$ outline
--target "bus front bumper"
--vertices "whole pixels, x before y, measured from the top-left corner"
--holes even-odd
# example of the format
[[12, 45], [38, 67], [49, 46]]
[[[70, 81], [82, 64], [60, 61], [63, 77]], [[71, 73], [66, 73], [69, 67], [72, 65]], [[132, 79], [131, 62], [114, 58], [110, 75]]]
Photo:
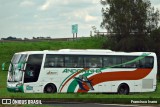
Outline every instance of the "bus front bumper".
[[7, 86], [7, 90], [11, 92], [24, 92], [23, 85], [20, 85], [16, 86]]

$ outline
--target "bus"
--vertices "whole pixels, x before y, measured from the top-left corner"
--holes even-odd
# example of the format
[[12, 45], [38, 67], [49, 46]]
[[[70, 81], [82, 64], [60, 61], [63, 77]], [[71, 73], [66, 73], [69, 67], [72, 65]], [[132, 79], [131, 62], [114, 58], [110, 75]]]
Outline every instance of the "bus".
[[[134, 92], [152, 92], [156, 90], [157, 79], [157, 58], [155, 53], [151, 52], [118, 52], [109, 50], [95, 49], [85, 49], [81, 50], [75, 49], [61, 49], [59, 50], [55, 50], [33, 51], [19, 52], [14, 54], [9, 66], [7, 80], [7, 87], [8, 91], [18, 91], [26, 93], [75, 93], [79, 92], [90, 93], [109, 93], [128, 94]], [[4, 70], [5, 63], [2, 64]]]

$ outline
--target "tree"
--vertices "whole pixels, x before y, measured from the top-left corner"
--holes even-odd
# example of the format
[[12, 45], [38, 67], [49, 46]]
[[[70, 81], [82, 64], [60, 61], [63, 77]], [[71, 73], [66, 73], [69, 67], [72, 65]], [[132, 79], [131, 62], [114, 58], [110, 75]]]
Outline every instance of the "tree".
[[[160, 36], [159, 38], [160, 34], [160, 26], [159, 28], [152, 31], [149, 38], [150, 44], [149, 42], [150, 50], [150, 51], [155, 52], [157, 55], [158, 62], [157, 60], [158, 64], [159, 70], [160, 71], [160, 41], [159, 43], [160, 39]], [[160, 76], [160, 72], [159, 71], [158, 73]]]
[[[159, 11], [154, 9], [151, 5], [150, 1], [144, 0], [101, 0], [101, 4], [105, 6], [106, 6], [106, 8], [102, 8], [102, 18], [103, 20], [101, 24], [101, 27], [106, 29], [108, 33], [109, 31], [110, 33], [110, 38], [109, 38], [112, 45], [112, 46], [109, 47], [114, 50], [129, 51], [148, 51], [149, 49], [147, 42], [151, 32], [158, 28], [159, 15]], [[108, 48], [109, 44], [107, 43], [105, 43], [103, 48]]]

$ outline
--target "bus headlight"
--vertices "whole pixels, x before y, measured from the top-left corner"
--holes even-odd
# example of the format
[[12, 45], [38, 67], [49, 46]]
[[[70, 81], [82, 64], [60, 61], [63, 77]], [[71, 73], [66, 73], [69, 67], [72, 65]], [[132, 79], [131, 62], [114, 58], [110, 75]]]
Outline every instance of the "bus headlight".
[[21, 83], [19, 83], [15, 86], [18, 87], [19, 87], [23, 84]]

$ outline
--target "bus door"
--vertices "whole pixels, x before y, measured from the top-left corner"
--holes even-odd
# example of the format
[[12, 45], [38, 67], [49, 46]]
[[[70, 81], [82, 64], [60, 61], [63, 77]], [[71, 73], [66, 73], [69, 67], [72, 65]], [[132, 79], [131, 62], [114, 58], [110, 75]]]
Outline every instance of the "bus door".
[[36, 91], [41, 90], [39, 89], [41, 86], [35, 82], [39, 81], [38, 80], [41, 68], [42, 61], [43, 57], [43, 54], [33, 54], [29, 55], [27, 62], [26, 67], [24, 78], [24, 82], [26, 85], [25, 87], [27, 91], [31, 92], [35, 90]]

